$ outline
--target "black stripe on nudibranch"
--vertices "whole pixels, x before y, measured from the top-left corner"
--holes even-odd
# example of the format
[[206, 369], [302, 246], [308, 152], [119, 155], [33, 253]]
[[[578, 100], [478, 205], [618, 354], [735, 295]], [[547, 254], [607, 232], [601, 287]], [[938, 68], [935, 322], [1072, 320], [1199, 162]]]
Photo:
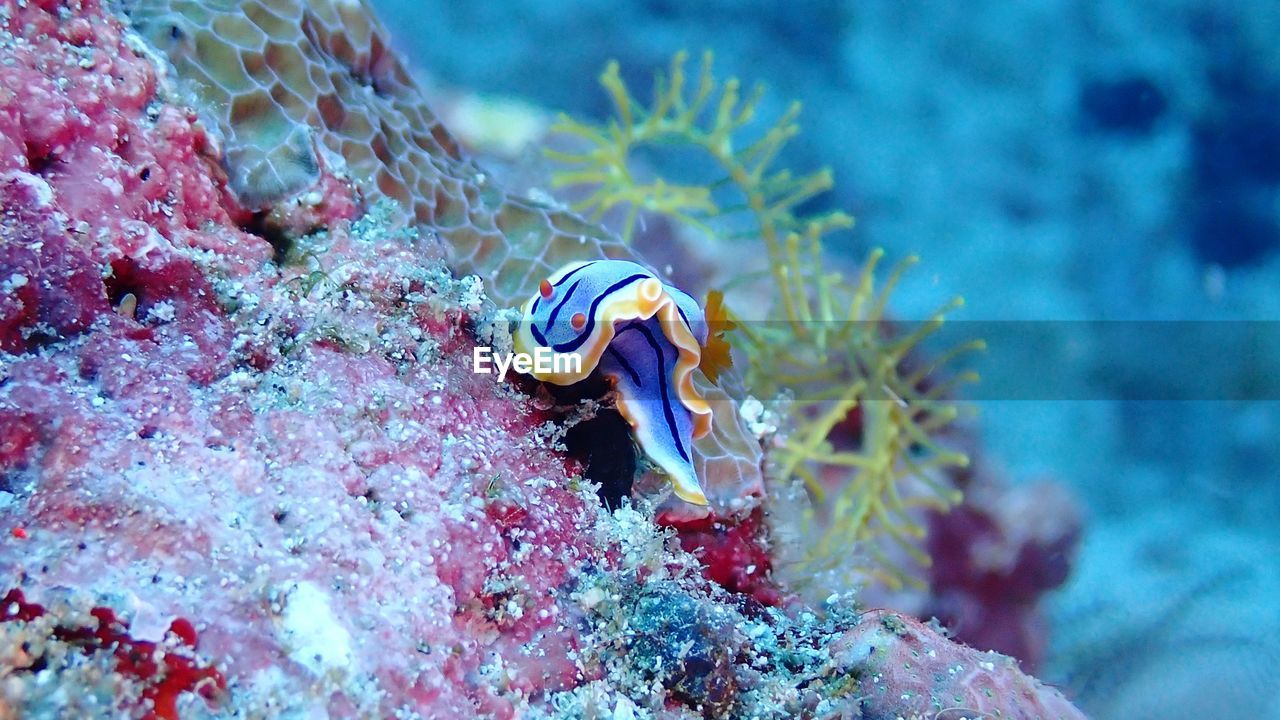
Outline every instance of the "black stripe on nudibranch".
[[560, 301], [551, 311], [545, 324], [546, 332], [550, 333], [555, 321], [565, 304], [570, 300], [577, 289], [581, 285], [581, 280], [577, 280], [568, 290]]
[[561, 278], [551, 285], [553, 287], [558, 287], [580, 272], [595, 264], [598, 261], [590, 261], [567, 273]]
[[656, 355], [658, 363], [657, 377], [659, 385], [659, 396], [661, 400], [665, 420], [673, 442], [679, 454], [686, 462], [690, 462], [690, 458], [679, 435], [674, 411], [669, 400], [667, 389], [668, 377], [665, 354], [661, 345], [646, 326], [636, 323], [631, 323], [623, 331], [634, 329], [641, 332]]
[[698, 336], [694, 330], [690, 321], [684, 311], [678, 303], [675, 303], [676, 308], [686, 328], [696, 341]]
[[608, 352], [628, 374], [631, 378], [633, 383], [638, 387], [642, 387], [643, 385], [640, 375], [626, 360], [624, 356], [610, 345]]
[[557, 352], [571, 352], [581, 347], [592, 334], [596, 320], [596, 312], [600, 304], [615, 292], [639, 280], [651, 277], [651, 275], [644, 273], [638, 273], [630, 276], [613, 284], [597, 295], [593, 300], [588, 310], [585, 314], [587, 318], [587, 324], [579, 334], [571, 340], [551, 346]]
[[[578, 273], [596, 263], [598, 261], [591, 261], [585, 263], [579, 267], [567, 273], [553, 284], [552, 287], [558, 287]], [[530, 315], [535, 314], [542, 298], [540, 293], [535, 298], [530, 310]]]

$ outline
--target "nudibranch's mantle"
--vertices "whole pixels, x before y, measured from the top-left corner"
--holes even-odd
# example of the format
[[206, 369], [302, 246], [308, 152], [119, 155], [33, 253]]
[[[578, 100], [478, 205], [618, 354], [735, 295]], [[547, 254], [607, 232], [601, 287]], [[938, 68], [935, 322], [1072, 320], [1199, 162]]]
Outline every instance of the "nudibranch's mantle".
[[599, 368], [618, 390], [617, 408], [630, 425], [642, 450], [671, 477], [677, 496], [699, 506], [708, 504], [693, 467], [693, 440], [711, 431], [711, 408], [693, 384], [693, 372], [698, 368], [708, 331], [701, 307], [687, 293], [665, 284], [644, 266], [624, 260], [598, 260], [567, 265], [542, 282], [538, 292], [523, 306], [523, 316], [515, 341], [517, 351], [529, 353], [545, 347], [557, 354], [577, 354], [581, 359], [578, 372], [533, 372], [538, 379], [560, 385], [577, 383]]

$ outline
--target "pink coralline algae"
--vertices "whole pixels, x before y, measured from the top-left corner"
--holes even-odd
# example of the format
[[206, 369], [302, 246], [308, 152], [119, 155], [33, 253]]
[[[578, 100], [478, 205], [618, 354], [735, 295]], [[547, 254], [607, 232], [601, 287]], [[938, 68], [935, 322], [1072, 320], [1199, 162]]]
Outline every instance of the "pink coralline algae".
[[[872, 611], [861, 616], [856, 624], [829, 646], [835, 663], [856, 671], [858, 693], [863, 697], [861, 717], [878, 718], [906, 717], [933, 720], [959, 720], [963, 718], [999, 718], [1011, 720], [1034, 720], [1052, 718], [1085, 718], [1068, 701], [1018, 670], [1013, 660], [993, 652], [982, 652], [947, 641], [938, 630], [909, 617], [884, 611]], [[906, 714], [900, 708], [917, 706], [919, 699], [928, 699], [929, 710]]]
[[960, 639], [975, 646], [995, 650], [1018, 658], [1030, 669], [1038, 668], [1045, 657], [1047, 632], [1038, 604], [1043, 594], [1061, 585], [1069, 575], [1071, 561], [1081, 533], [1082, 517], [1073, 498], [1059, 486], [1047, 482], [1007, 488], [995, 483], [980, 466], [966, 487], [966, 501], [949, 513], [931, 515], [927, 547], [935, 562], [928, 573], [931, 597], [925, 608], [926, 614], [938, 617]]
[[[885, 616], [773, 608], [785, 592], [771, 585], [762, 510], [740, 522], [661, 530], [647, 501], [606, 512], [560, 445], [563, 430], [514, 385], [470, 371], [475, 343], [500, 345], [510, 337], [486, 309], [482, 285], [424, 260], [433, 237], [396, 227], [377, 206], [357, 218], [356, 190], [336, 175], [319, 179], [314, 198], [274, 226], [321, 230], [303, 237], [265, 237], [228, 190], [216, 143], [193, 114], [166, 97], [151, 53], [96, 1], [6, 4], [0, 19], [0, 441], [0, 718], [37, 717], [742, 717], [959, 717], [955, 697], [990, 716], [1079, 718], [1056, 691], [1037, 685], [1006, 660], [969, 650], [903, 619], [906, 632], [884, 634]], [[984, 679], [976, 701], [943, 674]]]

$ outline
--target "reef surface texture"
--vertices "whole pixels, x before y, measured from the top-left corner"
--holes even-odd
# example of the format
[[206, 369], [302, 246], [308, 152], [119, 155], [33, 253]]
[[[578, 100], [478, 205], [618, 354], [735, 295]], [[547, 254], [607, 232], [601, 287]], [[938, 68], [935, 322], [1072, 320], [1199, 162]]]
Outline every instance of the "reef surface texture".
[[[799, 607], [767, 607], [768, 592], [745, 592], [767, 568], [705, 568], [644, 502], [608, 513], [558, 446], [560, 431], [525, 393], [469, 369], [476, 336], [503, 343], [503, 330], [483, 321], [484, 285], [429, 260], [436, 238], [398, 225], [394, 206], [366, 207], [342, 153], [324, 158], [302, 201], [274, 209], [283, 225], [318, 231], [292, 240], [264, 232], [236, 187], [260, 176], [227, 176], [220, 151], [228, 143], [168, 94], [157, 53], [96, 1], [0, 4], [0, 491], [0, 589], [0, 718], [397, 717], [740, 717], [1081, 718], [1068, 702], [999, 655], [970, 649], [905, 616], [879, 610], [859, 615], [835, 600], [822, 616]], [[263, 4], [260, 25], [339, 11], [349, 25], [368, 15], [359, 3]], [[700, 553], [712, 564], [768, 557], [761, 533], [751, 533], [753, 552]], [[443, 166], [457, 161], [442, 130], [431, 130], [435, 143], [421, 150]], [[413, 203], [436, 196], [433, 184], [404, 183]], [[395, 61], [372, 51], [376, 77]], [[334, 48], [363, 35], [326, 35]]]

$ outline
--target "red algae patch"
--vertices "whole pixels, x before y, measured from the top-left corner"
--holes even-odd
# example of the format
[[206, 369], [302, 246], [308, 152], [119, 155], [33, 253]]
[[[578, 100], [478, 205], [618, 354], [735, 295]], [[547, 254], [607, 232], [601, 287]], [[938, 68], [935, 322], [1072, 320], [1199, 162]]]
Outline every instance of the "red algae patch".
[[[89, 610], [86, 617], [67, 611], [62, 619], [51, 618], [43, 606], [28, 602], [21, 591], [13, 589], [0, 600], [0, 625], [8, 625], [3, 628], [4, 645], [18, 652], [7, 654], [11, 677], [48, 671], [70, 674], [89, 668], [89, 675], [106, 668], [131, 682], [138, 695], [136, 705], [125, 710], [138, 713], [145, 720], [178, 720], [178, 702], [182, 695], [193, 694], [214, 705], [224, 692], [227, 682], [219, 672], [191, 657], [198, 644], [197, 634], [191, 622], [180, 617], [172, 622], [162, 642], [136, 640], [128, 633], [128, 624], [120, 621], [112, 609], [97, 606]], [[84, 687], [79, 701], [87, 700], [90, 688]], [[91, 711], [91, 701], [80, 707], [81, 712]], [[36, 682], [34, 695], [42, 688]]]
[[743, 594], [767, 605], [778, 605], [786, 599], [786, 592], [774, 582], [771, 576], [773, 561], [762, 509], [757, 509], [740, 520], [709, 518], [675, 525], [682, 548], [702, 561], [704, 576], [730, 591]]

